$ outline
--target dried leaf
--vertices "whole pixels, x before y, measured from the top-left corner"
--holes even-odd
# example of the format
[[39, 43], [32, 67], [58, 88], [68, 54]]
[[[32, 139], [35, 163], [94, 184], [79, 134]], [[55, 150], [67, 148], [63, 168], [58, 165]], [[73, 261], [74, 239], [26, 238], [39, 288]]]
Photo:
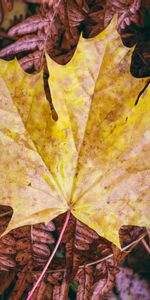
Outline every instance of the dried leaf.
[[150, 9], [149, 0], [142, 1], [140, 0], [134, 0], [131, 4], [126, 11], [119, 12], [118, 26], [118, 30], [121, 36], [123, 42], [125, 46], [130, 47], [136, 44], [136, 46], [133, 52], [131, 63], [131, 73], [137, 78], [150, 76], [150, 61], [149, 56], [150, 42], [149, 38], [150, 34], [150, 26], [149, 22], [150, 14]]
[[26, 268], [27, 270], [26, 266], [23, 271], [23, 272], [18, 273], [17, 275], [17, 279], [14, 287], [12, 291], [11, 290], [11, 295], [9, 297], [10, 300], [17, 300], [21, 299], [23, 295], [27, 288], [28, 290], [29, 286], [29, 283], [32, 283], [32, 277], [30, 273], [26, 273]]
[[23, 73], [16, 62], [8, 62], [1, 61], [1, 74], [11, 93], [12, 99], [2, 80], [1, 88], [2, 92], [1, 101], [1, 204], [13, 206], [14, 213], [7, 230], [23, 225], [49, 221], [58, 215], [70, 209], [73, 215], [93, 229], [100, 235], [119, 245], [118, 229], [123, 225], [129, 225], [149, 226], [149, 208], [148, 204], [150, 180], [149, 171], [149, 135], [149, 113], [150, 109], [149, 94], [149, 89], [147, 89], [138, 104], [134, 107], [135, 98], [146, 83], [143, 79], [134, 79], [129, 72], [129, 62], [132, 51], [123, 47], [114, 28], [114, 21], [108, 29], [95, 39], [88, 41], [80, 39], [80, 45], [72, 61], [66, 66], [60, 66], [48, 58], [48, 64], [51, 76], [50, 81], [54, 105], [59, 117], [57, 123], [52, 120], [42, 88], [41, 74], [31, 77]]
[[[5, 236], [0, 239], [0, 269], [10, 270], [15, 267], [16, 270], [23, 270], [25, 266], [32, 266], [32, 270], [40, 270], [46, 263], [55, 244], [56, 235], [57, 237], [64, 221], [64, 215], [58, 217], [54, 220], [55, 224], [51, 221], [46, 227], [43, 223], [31, 226], [24, 226], [24, 227], [15, 229]], [[94, 231], [78, 221], [76, 222], [75, 218], [71, 216], [67, 229], [64, 235], [56, 256], [51, 265], [51, 270], [66, 269], [66, 278], [67, 282], [71, 282], [78, 271], [79, 266], [101, 259], [112, 253], [112, 246], [110, 242], [98, 236]], [[14, 264], [9, 264], [12, 260]]]
[[81, 21], [80, 10], [83, 9], [84, 11], [84, 4], [80, 9], [80, 5], [75, 4], [76, 18], [73, 22], [72, 19], [74, 16], [70, 11], [70, 2], [72, 3], [71, 7], [72, 9], [73, 2], [70, 0], [66, 2], [64, 1], [54, 1], [48, 10], [42, 10], [40, 14], [35, 15], [28, 18], [19, 24], [11, 28], [8, 33], [12, 37], [17, 36], [21, 36], [17, 41], [9, 45], [0, 51], [0, 57], [6, 57], [11, 55], [15, 55], [21, 52], [28, 51], [28, 53], [22, 58], [19, 61], [23, 69], [29, 72], [39, 72], [43, 65], [43, 60], [46, 51], [53, 59], [62, 64], [66, 63], [71, 59], [76, 47], [77, 43], [79, 39], [79, 32], [78, 26]]
[[[19, 57], [20, 64], [24, 70], [30, 73], [40, 71], [43, 65], [43, 59], [46, 51], [57, 63], [66, 64], [72, 57], [75, 51], [79, 38], [80, 32], [83, 31], [83, 37], [92, 37], [104, 30], [111, 20], [114, 14], [109, 13], [109, 5], [107, 0], [100, 1], [90, 1], [86, 0], [80, 1], [76, 1], [68, 0], [67, 2], [63, 0], [58, 1], [36, 1], [45, 5], [40, 8], [39, 14], [30, 17], [10, 29], [8, 33], [10, 37], [17, 37], [17, 41], [9, 45], [0, 51], [0, 57], [7, 57], [21, 54], [21, 58]], [[37, 2], [32, 0], [28, 2]]]
[[[79, 266], [95, 261], [108, 255], [112, 253], [111, 243], [108, 241], [100, 237], [92, 230], [91, 229], [80, 222], [75, 220], [76, 219], [72, 216], [61, 243], [65, 243], [65, 247], [66, 267], [67, 271], [66, 275], [67, 281], [71, 282], [76, 274], [78, 270]], [[60, 216], [56, 218], [56, 228], [58, 228], [58, 233], [59, 231], [59, 224], [62, 224], [62, 217], [64, 216]]]
[[94, 1], [93, 0], [91, 1], [87, 1], [89, 9], [89, 12], [85, 18], [82, 23], [83, 37], [86, 38], [91, 38], [95, 36], [104, 30], [110, 22], [115, 12], [116, 11], [112, 12], [110, 10], [109, 4], [109, 0], [105, 0], [99, 1], [98, 0]]
[[140, 227], [136, 226], [122, 226], [119, 232], [120, 239], [122, 248], [130, 244], [134, 241], [135, 241], [140, 238], [145, 231], [145, 228]]
[[4, 232], [7, 227], [10, 220], [12, 216], [13, 212], [11, 208], [12, 207], [5, 206], [1, 206], [0, 204], [0, 235]]
[[15, 274], [14, 272], [8, 272], [10, 273], [6, 272], [1, 272], [0, 277], [0, 296], [3, 294], [6, 289], [8, 289], [9, 286], [14, 278]]
[[79, 272], [78, 276], [79, 284], [77, 292], [76, 300], [89, 300], [91, 288], [92, 288], [93, 278], [94, 278], [93, 273], [93, 267], [86, 267], [79, 271]]
[[101, 263], [96, 266], [96, 279], [97, 279], [92, 288], [91, 293], [90, 299], [93, 300], [98, 300], [103, 298], [101, 297], [108, 293], [109, 290], [111, 290], [114, 284], [115, 278], [115, 276], [118, 271], [118, 270], [114, 265], [112, 260], [111, 259]]
[[44, 224], [40, 224], [33, 226], [26, 226], [12, 231], [12, 232], [1, 238], [0, 243], [0, 270], [10, 270], [13, 268], [19, 269], [23, 269], [25, 265], [29, 266], [29, 265], [36, 269], [42, 266], [46, 263], [49, 256], [51, 252], [50, 246], [54, 244], [55, 240], [52, 233], [55, 229], [55, 225], [51, 222], [46, 226]]

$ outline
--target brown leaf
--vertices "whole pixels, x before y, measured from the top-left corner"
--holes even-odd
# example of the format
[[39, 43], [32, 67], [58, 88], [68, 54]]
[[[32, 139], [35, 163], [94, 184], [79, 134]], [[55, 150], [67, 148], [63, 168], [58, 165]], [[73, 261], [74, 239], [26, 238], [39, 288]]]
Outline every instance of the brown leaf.
[[32, 248], [34, 253], [35, 253], [35, 255], [42, 257], [48, 258], [49, 257], [51, 252], [50, 251], [49, 247], [48, 246], [44, 244], [34, 243]]
[[[24, 55], [24, 59], [21, 60], [20, 63], [24, 70], [31, 72], [39, 72], [43, 65], [43, 58], [46, 51], [53, 59], [59, 63], [64, 64], [68, 62], [71, 58], [75, 50], [79, 37], [79, 33], [78, 26], [71, 26], [71, 15], [69, 14], [70, 6], [70, 1], [59, 1], [59, 4], [57, 6], [57, 1], [54, 1], [52, 6], [47, 10], [41, 9], [41, 13], [30, 17], [21, 23], [11, 28], [8, 33], [11, 36], [18, 36], [18, 40], [0, 51], [0, 57], [7, 57], [11, 55], [15, 55], [21, 52], [27, 51], [32, 52], [30, 55], [26, 54]], [[78, 24], [78, 14], [75, 22]], [[80, 10], [80, 8], [76, 7]]]
[[[79, 265], [83, 265], [94, 261], [100, 258], [104, 257], [112, 252], [111, 246], [110, 242], [98, 236], [98, 234], [91, 229], [89, 227], [78, 221], [72, 216], [71, 216], [69, 225], [66, 230], [61, 243], [65, 243], [66, 268], [67, 268], [66, 278], [70, 282], [72, 281], [79, 268]], [[64, 214], [57, 217], [55, 222], [57, 230], [59, 233], [63, 222]]]
[[107, 259], [107, 261], [104, 261], [96, 266], [96, 273], [95, 277], [96, 279], [91, 291], [91, 300], [98, 300], [110, 290], [111, 290], [114, 284], [115, 276], [118, 271], [118, 268], [115, 267], [112, 259]]
[[16, 262], [15, 261], [10, 255], [5, 255], [7, 254], [4, 255], [0, 254], [0, 270], [5, 271], [11, 270], [12, 269], [16, 266]]
[[[77, 300], [92, 299], [100, 299], [98, 295], [105, 295], [109, 289], [113, 286], [115, 275], [118, 271], [118, 265], [120, 261], [127, 253], [122, 256], [120, 250], [110, 242], [98, 236], [96, 232], [89, 228], [85, 225], [78, 221], [71, 215], [68, 226], [62, 240], [51, 267], [46, 274], [44, 281], [34, 295], [34, 299], [43, 299], [49, 291], [51, 299], [59, 299], [66, 300], [69, 292], [69, 286], [73, 279], [77, 280], [79, 283], [77, 294]], [[5, 236], [1, 238], [0, 247], [0, 269], [7, 271], [12, 269], [21, 270], [11, 295], [11, 299], [20, 300], [23, 294], [28, 294], [31, 285], [36, 280], [36, 276], [39, 277], [39, 273], [46, 263], [53, 249], [62, 227], [65, 217], [64, 213], [46, 225], [43, 223], [30, 226], [26, 226], [14, 230]], [[121, 231], [120, 235], [123, 246], [136, 239], [144, 232], [144, 228], [128, 226], [125, 226]], [[106, 257], [113, 252], [114, 260], [110, 259], [105, 260], [100, 263], [93, 265], [93, 262]], [[31, 278], [31, 271], [36, 275]], [[90, 267], [85, 265], [92, 262]], [[20, 285], [20, 291], [16, 292]], [[60, 273], [56, 270], [62, 270]]]
[[38, 14], [29, 17], [25, 20], [10, 29], [8, 33], [10, 37], [17, 37], [17, 41], [9, 45], [0, 51], [0, 57], [8, 57], [17, 55], [18, 58], [23, 69], [28, 72], [39, 72], [43, 65], [43, 59], [46, 51], [52, 59], [61, 64], [66, 64], [72, 57], [75, 51], [79, 38], [80, 32], [83, 31], [83, 37], [87, 38], [95, 36], [103, 30], [110, 22], [115, 12], [115, 9], [112, 14], [109, 11], [109, 0], [89, 0], [77, 1], [69, 0], [67, 1], [63, 0], [50, 2], [48, 1], [39, 1], [41, 4], [46, 3], [47, 7], [42, 5]]
[[141, 234], [142, 236], [145, 231], [145, 228], [144, 227], [132, 226], [122, 226], [120, 229], [119, 234], [121, 246], [124, 247], [135, 241], [140, 238]]
[[7, 290], [9, 286], [14, 279], [15, 273], [13, 272], [1, 272], [0, 281], [0, 296], [3, 294], [5, 290]]
[[86, 38], [91, 38], [95, 36], [105, 29], [110, 22], [115, 12], [114, 10], [113, 13], [110, 9], [109, 4], [109, 0], [101, 0], [103, 1], [95, 0], [87, 0], [88, 5], [89, 9], [89, 12], [85, 18], [85, 19], [82, 24], [83, 30], [83, 37]]
[[139, 78], [144, 77], [150, 76], [150, 61], [149, 57], [150, 49], [150, 42], [149, 38], [150, 34], [150, 27], [148, 22], [150, 15], [150, 9], [149, 0], [142, 1], [140, 0], [135, 0], [131, 2], [127, 7], [127, 3], [125, 4], [124, 9], [119, 11], [118, 26], [118, 31], [120, 34], [123, 42], [125, 46], [130, 47], [134, 46], [136, 44], [132, 57], [131, 66], [131, 71], [132, 75]]
[[14, 287], [9, 297], [9, 300], [18, 300], [22, 299], [22, 297], [24, 293], [29, 287], [29, 283], [32, 283], [33, 282], [32, 277], [30, 273], [26, 273], [26, 266], [23, 270], [23, 272], [17, 274], [17, 279]]
[[38, 224], [34, 226], [25, 226], [16, 230], [14, 230], [10, 233], [4, 236], [0, 240], [0, 269], [4, 270], [8, 270], [16, 267], [22, 269], [26, 265], [31, 264], [34, 266], [39, 267], [47, 262], [48, 257], [49, 257], [51, 252], [50, 245], [54, 244], [55, 240], [51, 233], [55, 230], [55, 225], [51, 222], [46, 225], [42, 224]]
[[[33, 296], [32, 295], [32, 300], [41, 300], [52, 299], [52, 289], [51, 285], [47, 283], [44, 281], [42, 281], [39, 285], [38, 289], [36, 289], [36, 290]], [[38, 274], [34, 274], [33, 276], [34, 282], [36, 281], [39, 275]], [[46, 298], [46, 294], [48, 294], [48, 298]]]
[[46, 231], [47, 230], [43, 230], [43, 228], [39, 229], [41, 228], [36, 228], [36, 225], [34, 225], [31, 230], [31, 233], [33, 242], [37, 243], [35, 242], [39, 243], [39, 241], [44, 244], [53, 244], [55, 240], [54, 239], [51, 233]]
[[58, 282], [58, 280], [62, 280], [63, 276], [62, 277], [62, 272], [56, 272], [58, 271], [51, 273], [50, 272], [47, 276], [46, 281], [53, 285], [56, 285]]
[[[0, 253], [7, 262], [8, 255], [14, 262], [18, 269], [22, 269], [25, 264], [32, 264], [33, 268], [37, 270], [45, 265], [53, 249], [62, 227], [64, 220], [65, 214], [62, 214], [47, 225], [42, 224], [38, 224], [31, 226], [25, 226], [14, 230], [0, 239]], [[120, 258], [120, 251], [111, 243], [103, 238], [99, 237], [94, 231], [82, 223], [78, 221], [71, 215], [70, 221], [58, 250], [58, 254], [54, 259], [51, 266], [51, 269], [61, 269], [66, 268], [67, 272], [67, 281], [71, 282], [78, 270], [79, 266], [93, 262], [106, 257], [113, 252], [118, 265]], [[120, 230], [120, 235], [122, 246], [125, 246], [138, 239], [145, 229], [138, 227], [126, 226]], [[9, 270], [9, 262], [7, 268]], [[5, 267], [6, 269], [6, 262]]]
[[[2, 265], [4, 266], [4, 257], [5, 259], [5, 269], [7, 264], [7, 269], [14, 267], [6, 263], [8, 258], [13, 259], [14, 265], [21, 270], [25, 264], [31, 264], [36, 270], [45, 265], [55, 244], [56, 235], [58, 237], [64, 221], [65, 214], [63, 214], [47, 225], [42, 224], [38, 224], [31, 226], [25, 226], [14, 230], [0, 239], [0, 253], [3, 257], [3, 261]], [[111, 242], [110, 242], [98, 236], [97, 233], [71, 216], [69, 223], [59, 248], [59, 257], [55, 257], [50, 268], [55, 269], [66, 268], [67, 272], [66, 278], [70, 283], [78, 270], [79, 265], [85, 264], [95, 261], [112, 253]]]
[[13, 213], [12, 208], [11, 208], [7, 206], [0, 206], [0, 237], [1, 235], [5, 230], [6, 229], [11, 218], [12, 214]]
[[78, 276], [79, 284], [77, 293], [76, 300], [90, 300], [90, 292], [92, 285], [94, 276], [93, 275], [93, 267], [86, 267], [84, 268], [78, 272]]
[[9, 59], [15, 57], [16, 55], [22, 68], [27, 72], [32, 73], [39, 72], [44, 66], [43, 80], [44, 78], [44, 88], [47, 100], [49, 102], [52, 114], [52, 118], [57, 122], [58, 117], [53, 105], [49, 86], [48, 82], [49, 74], [46, 62], [45, 55], [46, 52], [57, 62], [61, 64], [66, 64], [72, 57], [76, 48], [79, 38], [80, 31], [79, 25], [84, 19], [85, 15], [88, 11], [88, 6], [85, 1], [75, 2], [71, 0], [68, 1], [60, 0], [58, 4], [56, 0], [49, 4], [46, 10], [44, 5], [38, 14], [28, 17], [27, 19], [13, 27], [9, 30], [8, 35], [12, 38], [17, 38], [17, 40], [0, 50], [0, 56]]

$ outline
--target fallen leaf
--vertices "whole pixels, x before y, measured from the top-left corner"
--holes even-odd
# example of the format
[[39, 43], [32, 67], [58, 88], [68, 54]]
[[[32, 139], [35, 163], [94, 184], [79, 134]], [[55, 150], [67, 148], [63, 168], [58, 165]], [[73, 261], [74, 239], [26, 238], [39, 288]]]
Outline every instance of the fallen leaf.
[[107, 293], [111, 290], [114, 284], [116, 272], [117, 274], [119, 271], [117, 267], [116, 268], [112, 259], [107, 259], [107, 261], [102, 262], [96, 266], [96, 273], [97, 273], [95, 277], [97, 277], [91, 291], [91, 300], [95, 300], [102, 299], [99, 297], [101, 297]]
[[42, 74], [31, 76], [24, 73], [16, 61], [10, 62], [1, 61], [1, 79], [0, 112], [0, 130], [1, 142], [0, 146], [1, 160], [0, 172], [1, 182], [1, 195], [0, 204], [12, 206], [14, 213], [6, 232], [19, 226], [44, 222], [48, 222], [58, 215], [70, 209], [75, 217], [93, 229], [100, 235], [119, 245], [118, 229], [123, 225], [150, 226], [149, 215], [150, 157], [150, 123], [149, 119], [150, 105], [150, 89], [146, 90], [139, 100], [138, 105], [134, 106], [135, 100], [145, 84], [146, 80], [133, 78], [129, 70], [129, 66], [132, 50], [124, 48], [115, 29], [116, 22], [114, 20], [105, 31], [95, 38], [87, 41], [81, 38], [76, 52], [71, 62], [64, 66], [58, 65], [47, 57], [50, 74], [50, 84], [54, 105], [59, 117], [57, 122], [52, 120], [48, 104], [45, 98], [42, 86]]
[[[26, 266], [32, 268], [33, 271], [39, 271], [46, 263], [56, 244], [56, 237], [59, 236], [65, 218], [65, 214], [62, 214], [54, 219], [46, 225], [42, 223], [30, 226], [24, 226], [13, 230], [0, 239], [0, 270], [10, 271], [14, 269], [21, 271]], [[67, 227], [56, 255], [53, 260], [51, 266], [51, 270], [55, 270], [66, 269], [66, 276], [68, 281], [71, 282], [80, 267], [98, 260], [103, 259], [112, 253], [112, 249], [116, 249], [116, 246], [112, 246], [112, 243], [105, 239], [98, 236], [98, 234], [84, 224], [78, 221], [75, 217], [71, 216]], [[0, 220], [3, 220], [3, 216]], [[1, 229], [1, 222], [0, 227]]]

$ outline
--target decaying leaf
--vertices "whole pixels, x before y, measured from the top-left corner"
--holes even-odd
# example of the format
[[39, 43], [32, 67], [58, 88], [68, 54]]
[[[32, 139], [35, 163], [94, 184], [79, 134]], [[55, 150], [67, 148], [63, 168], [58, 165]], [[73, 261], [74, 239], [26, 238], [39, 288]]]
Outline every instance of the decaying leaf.
[[[45, 52], [58, 63], [65, 64], [72, 58], [79, 40], [80, 33], [82, 32], [85, 38], [90, 38], [101, 32], [108, 25], [112, 18], [114, 13], [110, 14], [108, 10], [108, 0], [98, 1], [90, 1], [86, 0], [82, 1], [78, 1], [68, 0], [67, 2], [63, 0], [56, 1], [40, 1], [36, 1], [41, 3], [40, 10], [36, 15], [28, 17], [27, 19], [12, 27], [8, 32], [9, 36], [16, 39], [16, 41], [5, 47], [0, 52], [0, 57], [10, 58], [17, 56], [19, 59], [20, 64], [24, 70], [30, 73], [39, 72], [43, 65]], [[33, 2], [31, 0], [27, 2]]]
[[[65, 216], [64, 214], [59, 216], [52, 221], [45, 225], [42, 223], [30, 226], [26, 226], [19, 228], [13, 230], [5, 236], [0, 239], [0, 270], [7, 271], [14, 269], [17, 270], [23, 270], [25, 266], [35, 271], [41, 270], [41, 269], [46, 263], [56, 243], [56, 237], [59, 235]], [[112, 253], [112, 244], [108, 241], [98, 236], [98, 234], [88, 227], [75, 219], [72, 215], [69, 222], [56, 256], [51, 265], [51, 270], [55, 270], [66, 269], [66, 277], [68, 282], [71, 282], [74, 277], [81, 266], [104, 258]]]
[[132, 1], [125, 1], [124, 5], [127, 8], [123, 10], [120, 9], [119, 13], [118, 26], [118, 30], [121, 36], [123, 42], [125, 46], [130, 47], [136, 44], [132, 57], [131, 62], [131, 73], [136, 77], [145, 77], [150, 76], [150, 61], [149, 57], [150, 51], [150, 38], [149, 40], [150, 32], [150, 26], [149, 22], [150, 14], [150, 5], [149, 0], [143, 0], [145, 1], [137, 0]]
[[123, 225], [129, 225], [150, 226], [149, 222], [150, 152], [150, 123], [149, 119], [150, 105], [150, 90], [147, 89], [136, 106], [134, 106], [135, 100], [146, 81], [142, 79], [136, 79], [131, 76], [129, 69], [129, 63], [132, 51], [123, 47], [112, 22], [106, 30], [94, 39], [88, 41], [81, 39], [75, 55], [71, 62], [65, 66], [58, 65], [47, 57], [50, 74], [50, 84], [54, 105], [59, 117], [57, 122], [52, 120], [48, 104], [45, 99], [42, 84], [42, 73], [31, 77], [23, 72], [16, 61], [10, 62], [1, 61], [1, 78], [0, 114], [1, 142], [0, 146], [1, 158], [0, 174], [1, 182], [1, 197], [0, 204], [12, 206], [14, 211], [13, 216], [9, 225], [7, 231], [23, 225], [44, 222], [48, 223], [53, 218], [69, 209], [75, 217], [93, 229], [100, 235], [119, 245], [118, 230]]
[[72, 57], [76, 48], [79, 38], [80, 31], [79, 27], [80, 23], [84, 18], [83, 12], [86, 13], [88, 12], [88, 7], [85, 1], [82, 3], [77, 4], [70, 0], [66, 2], [67, 1], [53, 1], [52, 5], [48, 7], [48, 9], [41, 8], [41, 11], [37, 14], [28, 18], [19, 24], [11, 28], [8, 33], [11, 36], [18, 36], [18, 40], [4, 48], [1, 52], [1, 57], [13, 55], [16, 55], [22, 51], [25, 55], [19, 61], [22, 68], [28, 72], [39, 72], [43, 65], [43, 61], [45, 53], [46, 52], [54, 59], [59, 63], [63, 64], [68, 62]]

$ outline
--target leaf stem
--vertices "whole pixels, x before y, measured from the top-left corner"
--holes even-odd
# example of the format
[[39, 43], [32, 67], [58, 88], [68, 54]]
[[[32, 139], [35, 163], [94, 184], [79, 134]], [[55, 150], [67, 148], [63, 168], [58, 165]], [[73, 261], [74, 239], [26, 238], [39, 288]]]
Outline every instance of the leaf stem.
[[5, 212], [1, 214], [0, 213], [0, 218], [10, 215], [12, 212], [12, 210], [10, 210]]
[[60, 234], [58, 240], [54, 249], [51, 255], [42, 272], [32, 289], [29, 293], [26, 299], [26, 300], [30, 300], [35, 290], [43, 278], [53, 258], [60, 244], [64, 233], [69, 221], [70, 215], [70, 210], [67, 211], [67, 212], [65, 221]]
[[146, 239], [142, 239], [141, 241], [143, 245], [147, 251], [150, 256], [150, 247], [149, 246], [145, 240]]

